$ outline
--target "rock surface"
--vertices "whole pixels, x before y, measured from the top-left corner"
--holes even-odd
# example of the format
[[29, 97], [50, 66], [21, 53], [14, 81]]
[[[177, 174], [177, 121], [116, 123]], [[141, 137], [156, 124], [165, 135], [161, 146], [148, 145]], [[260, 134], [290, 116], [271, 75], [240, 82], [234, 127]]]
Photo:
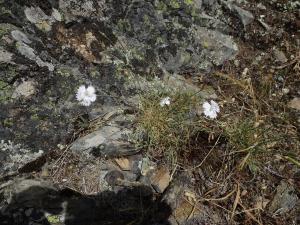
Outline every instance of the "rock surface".
[[120, 115], [116, 116], [110, 120], [108, 119], [103, 123], [105, 124], [95, 131], [89, 134], [78, 139], [71, 144], [70, 149], [74, 152], [81, 154], [88, 154], [96, 156], [100, 156], [109, 157], [114, 156], [118, 157], [122, 156], [131, 155], [137, 153], [138, 151], [130, 141], [132, 135], [132, 131], [126, 127], [127, 123], [131, 122], [126, 116]]
[[22, 148], [21, 144], [16, 144], [10, 141], [6, 142], [2, 140], [0, 143], [0, 176], [4, 176], [10, 174], [16, 173], [20, 168], [42, 156], [43, 152], [42, 150], [36, 151], [38, 152], [33, 152], [29, 149]]
[[295, 98], [292, 99], [288, 104], [289, 107], [297, 110], [300, 110], [300, 98], [295, 97]]
[[[181, 74], [188, 70], [193, 74], [210, 71], [216, 66], [220, 66], [223, 62], [234, 58], [238, 51], [238, 47], [232, 37], [228, 35], [229, 27], [220, 21], [223, 16], [219, 14], [221, 7], [217, 2], [213, 8], [206, 8], [202, 5], [211, 5], [211, 2], [169, 1], [97, 1], [87, 1], [82, 5], [80, 1], [72, 0], [65, 1], [25, 2], [16, 1], [12, 2], [4, 1], [0, 2], [4, 23], [0, 23], [1, 71], [1, 81], [0, 85], [1, 99], [0, 104], [5, 110], [0, 112], [0, 117], [11, 121], [11, 127], [1, 122], [0, 133], [3, 140], [10, 138], [32, 150], [42, 149], [46, 152], [60, 144], [65, 144], [74, 131], [72, 119], [85, 113], [85, 109], [77, 104], [74, 93], [81, 84], [93, 84], [99, 96], [92, 108], [118, 107], [123, 108], [125, 103], [121, 99], [135, 92], [129, 85], [130, 81], [126, 80], [126, 74], [132, 74], [145, 77], [155, 75], [161, 77], [166, 75]], [[13, 95], [14, 90], [11, 84], [16, 82], [21, 83], [23, 79], [36, 81], [34, 95], [34, 99], [23, 98], [18, 101], [12, 101], [11, 96], [19, 95], [18, 89]], [[7, 23], [12, 16], [19, 23], [13, 24]], [[30, 92], [24, 94], [28, 96], [33, 93], [32, 87]]]
[[285, 182], [281, 182], [280, 185], [278, 185], [277, 189], [276, 194], [274, 198], [270, 204], [268, 211], [274, 215], [272, 216], [279, 216], [288, 212], [293, 209], [298, 203], [299, 205], [299, 199], [293, 186]]
[[[0, 201], [1, 224], [60, 224], [174, 224], [227, 224], [233, 222], [225, 216], [225, 211], [207, 201], [198, 202], [208, 190], [209, 197], [222, 199], [232, 188], [228, 183], [222, 184], [218, 191], [214, 191], [219, 181], [213, 179], [215, 167], [200, 168], [192, 174], [182, 174], [181, 168], [176, 171], [176, 179], [171, 179], [170, 171], [159, 166], [160, 161], [144, 155], [140, 146], [134, 146], [136, 139], [144, 139], [146, 134], [142, 133], [134, 137], [134, 127], [141, 94], [162, 89], [172, 91], [182, 90], [195, 93], [203, 99], [216, 99], [224, 90], [217, 81], [215, 70], [247, 78], [250, 74], [257, 78], [263, 76], [276, 84], [275, 89], [282, 89], [284, 105], [291, 99], [288, 107], [299, 110], [298, 89], [291, 88], [289, 79], [285, 82], [285, 69], [290, 70], [292, 65], [297, 73], [297, 51], [299, 47], [299, 13], [295, 13], [299, 4], [295, 1], [194, 0], [86, 0], [26, 0], [22, 1], [0, 0]], [[297, 189], [282, 183], [275, 191], [265, 184], [267, 196], [262, 198], [241, 196], [247, 210], [255, 206], [251, 200], [264, 202], [258, 206], [273, 215], [273, 221], [267, 216], [267, 223], [273, 223], [280, 216], [290, 224], [298, 224], [299, 219], [288, 214], [299, 205]], [[83, 107], [76, 101], [76, 91], [80, 85], [92, 85], [96, 88], [97, 99], [90, 107]], [[251, 223], [251, 219], [238, 204], [236, 211], [235, 223]], [[234, 195], [217, 203], [231, 213]], [[223, 99], [222, 106], [223, 113], [229, 104], [238, 104], [239, 100], [235, 97]], [[25, 176], [24, 167], [42, 161]], [[191, 116], [200, 115], [202, 108], [200, 103], [199, 108], [191, 110]], [[213, 151], [206, 161], [214, 161], [219, 151]], [[234, 182], [242, 180], [244, 174], [233, 174]], [[260, 211], [254, 211], [254, 218], [264, 218]], [[277, 119], [282, 127], [281, 120], [286, 116], [280, 114]], [[269, 66], [268, 61], [277, 63], [275, 68]], [[47, 153], [60, 153], [52, 158]], [[225, 144], [220, 136], [221, 146]], [[47, 156], [48, 161], [40, 160]], [[254, 85], [257, 81], [250, 78]], [[257, 113], [263, 113], [263, 108]], [[234, 63], [230, 62], [237, 57]]]
[[171, 179], [170, 174], [168, 169], [164, 167], [162, 167], [158, 169], [154, 171], [154, 172], [150, 177], [150, 181], [155, 190], [159, 193], [163, 193], [169, 185]]

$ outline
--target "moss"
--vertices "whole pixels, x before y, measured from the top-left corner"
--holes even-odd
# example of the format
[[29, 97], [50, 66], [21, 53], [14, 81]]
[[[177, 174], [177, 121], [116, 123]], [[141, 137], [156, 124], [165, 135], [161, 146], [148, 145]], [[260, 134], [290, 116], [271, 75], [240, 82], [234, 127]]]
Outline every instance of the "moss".
[[3, 81], [0, 80], [0, 103], [5, 103], [9, 100], [10, 100], [12, 94], [12, 90], [11, 86], [7, 83]]
[[147, 24], [148, 26], [152, 24], [151, 23], [148, 15], [144, 15], [143, 18], [143, 20], [146, 26]]
[[57, 224], [61, 222], [60, 219], [60, 217], [56, 215], [51, 215], [47, 216], [47, 221], [48, 219], [49, 223], [55, 225], [53, 224]]
[[0, 38], [1, 38], [5, 35], [9, 33], [13, 30], [17, 29], [14, 25], [6, 23], [0, 23]]
[[194, 0], [184, 0], [184, 3], [188, 5], [193, 5]]
[[6, 118], [5, 120], [4, 118], [3, 125], [5, 127], [12, 127], [13, 125], [13, 119], [11, 118]]
[[90, 72], [90, 76], [93, 78], [99, 77], [100, 75], [99, 71], [94, 70]]
[[39, 118], [38, 114], [34, 113], [36, 114], [31, 115], [30, 119], [31, 118], [33, 120], [39, 120]]
[[11, 10], [9, 10], [2, 6], [0, 6], [0, 16], [7, 15], [5, 14], [11, 15], [12, 14]]
[[72, 71], [68, 68], [58, 68], [56, 72], [58, 73], [56, 74], [58, 74], [65, 77], [70, 77], [72, 75]]
[[172, 8], [177, 9], [179, 9], [181, 5], [180, 6], [180, 2], [177, 0], [170, 0], [169, 4]]
[[167, 6], [164, 2], [160, 1], [159, 0], [156, 4], [156, 9], [162, 11], [166, 11], [167, 10]]
[[131, 32], [132, 30], [131, 26], [128, 20], [126, 19], [120, 19], [117, 24], [119, 31], [124, 32]]

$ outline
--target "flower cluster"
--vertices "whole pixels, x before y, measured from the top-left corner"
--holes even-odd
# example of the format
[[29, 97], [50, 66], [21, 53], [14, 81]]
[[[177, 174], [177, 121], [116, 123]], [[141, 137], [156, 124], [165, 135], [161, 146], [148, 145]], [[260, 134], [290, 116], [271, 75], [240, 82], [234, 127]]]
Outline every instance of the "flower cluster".
[[79, 102], [81, 105], [85, 106], [89, 106], [93, 102], [96, 100], [95, 88], [92, 86], [88, 86], [87, 88], [83, 85], [79, 87], [76, 94], [76, 98]]
[[217, 117], [217, 113], [221, 112], [220, 111], [220, 108], [218, 104], [215, 101], [211, 100], [210, 103], [206, 101], [206, 102], [203, 103], [203, 107], [204, 113], [205, 116], [211, 118], [211, 119], [215, 119]]
[[170, 105], [171, 101], [170, 97], [167, 97], [163, 98], [160, 102], [160, 106], [162, 107], [166, 105]]
[[[220, 109], [219, 104], [212, 100], [211, 99], [210, 103], [207, 101], [204, 102], [202, 106], [203, 108], [203, 112], [205, 116], [211, 118], [211, 119], [215, 119], [220, 111]], [[160, 104], [161, 107], [167, 106], [171, 104], [171, 99], [170, 97], [166, 97], [162, 99], [161, 99], [159, 104]]]

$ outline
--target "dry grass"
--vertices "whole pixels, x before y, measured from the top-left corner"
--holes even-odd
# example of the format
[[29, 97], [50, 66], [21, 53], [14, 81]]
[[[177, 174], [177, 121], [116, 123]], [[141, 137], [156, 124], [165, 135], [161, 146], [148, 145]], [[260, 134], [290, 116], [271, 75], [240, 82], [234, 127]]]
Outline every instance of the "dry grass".
[[[140, 110], [138, 116], [138, 130], [144, 130], [147, 135], [147, 139], [146, 143], [138, 143], [148, 150], [149, 154], [156, 158], [161, 158], [169, 162], [171, 166], [178, 162], [182, 162], [181, 156], [190, 154], [194, 155], [194, 150], [198, 150], [198, 155], [202, 155], [201, 160], [206, 157], [208, 152], [207, 148], [214, 145], [216, 137], [222, 137], [222, 142], [226, 143], [226, 147], [230, 155], [234, 155], [235, 160], [239, 162], [239, 168], [241, 169], [247, 166], [253, 171], [257, 170], [261, 160], [263, 162], [265, 156], [272, 154], [272, 149], [275, 149], [282, 138], [278, 132], [272, 124], [265, 121], [265, 116], [259, 113], [263, 107], [259, 101], [251, 82], [242, 80], [242, 81], [230, 76], [222, 75], [219, 72], [218, 77], [224, 78], [223, 82], [230, 85], [239, 95], [234, 102], [227, 102], [228, 96], [223, 95], [223, 107], [219, 116], [216, 120], [211, 120], [206, 118], [201, 114], [202, 104], [204, 100], [198, 97], [196, 93], [190, 93], [177, 91], [172, 93], [163, 91], [150, 93], [141, 97]], [[171, 97], [171, 104], [168, 106], [161, 107], [159, 103], [161, 99], [167, 96]], [[199, 141], [199, 136], [207, 138], [207, 141]], [[243, 105], [240, 104], [242, 99]]]
[[[199, 104], [201, 99], [194, 93], [182, 92], [184, 93], [177, 92], [173, 93], [155, 93], [143, 96], [141, 98], [140, 110], [138, 116], [138, 127], [146, 132], [147, 140], [143, 145], [145, 145], [152, 156], [157, 157], [163, 157], [172, 163], [176, 163], [178, 156], [181, 152], [186, 150], [191, 137], [198, 131], [196, 121], [195, 109]], [[167, 96], [171, 97], [171, 104], [163, 107], [159, 104], [162, 98]]]

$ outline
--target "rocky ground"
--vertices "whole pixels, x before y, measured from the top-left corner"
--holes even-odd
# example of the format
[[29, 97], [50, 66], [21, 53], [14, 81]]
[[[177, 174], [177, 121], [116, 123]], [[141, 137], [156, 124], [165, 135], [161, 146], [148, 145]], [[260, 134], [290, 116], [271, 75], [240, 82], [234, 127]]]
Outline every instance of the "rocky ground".
[[[300, 2], [295, 0], [88, 0], [0, 0], [0, 224], [49, 224], [54, 225], [125, 224], [300, 224], [300, 143], [299, 136], [300, 104], [299, 80], [300, 70]], [[80, 85], [91, 85], [96, 88], [97, 99], [89, 106], [83, 106], [76, 100], [76, 93]], [[211, 100], [217, 101], [221, 109], [216, 119], [205, 118], [201, 104]], [[160, 100], [170, 96], [170, 105], [160, 106]]]

